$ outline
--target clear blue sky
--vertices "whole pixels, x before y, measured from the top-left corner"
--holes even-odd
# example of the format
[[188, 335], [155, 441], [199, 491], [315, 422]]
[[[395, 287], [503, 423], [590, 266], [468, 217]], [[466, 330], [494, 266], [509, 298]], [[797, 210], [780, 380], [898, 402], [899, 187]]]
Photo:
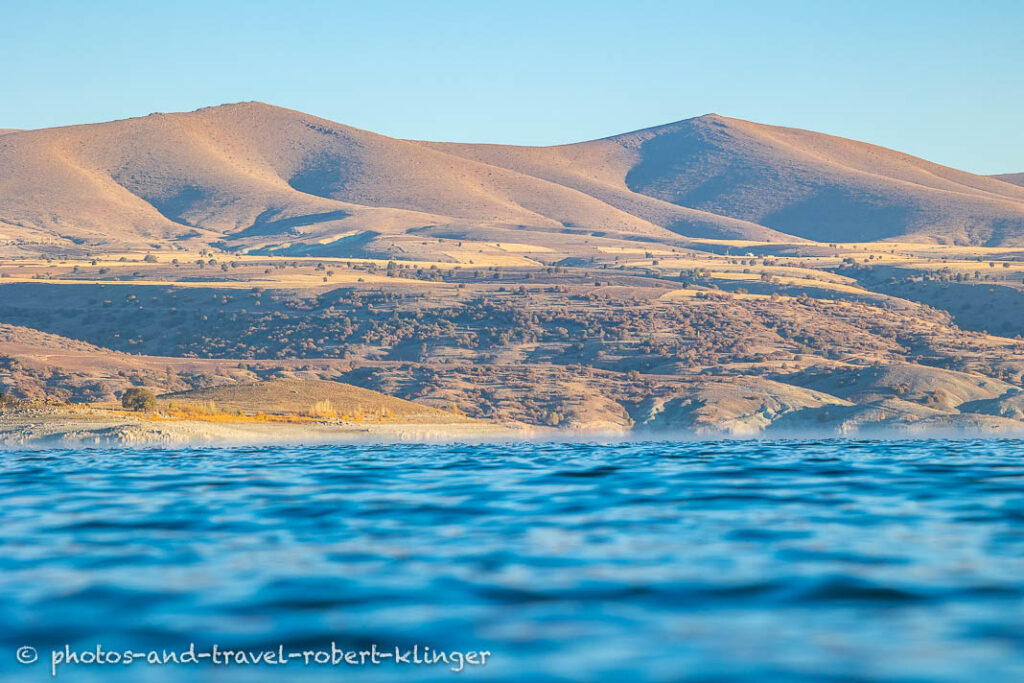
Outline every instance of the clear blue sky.
[[877, 143], [979, 173], [1024, 172], [1024, 0], [949, 1], [685, 2], [556, 2], [443, 2], [314, 2], [292, 1], [60, 2], [4, 0], [0, 3], [0, 127], [30, 128], [106, 120], [253, 99], [297, 109], [392, 136], [441, 140], [550, 144], [594, 138], [711, 112], [768, 123], [802, 127]]

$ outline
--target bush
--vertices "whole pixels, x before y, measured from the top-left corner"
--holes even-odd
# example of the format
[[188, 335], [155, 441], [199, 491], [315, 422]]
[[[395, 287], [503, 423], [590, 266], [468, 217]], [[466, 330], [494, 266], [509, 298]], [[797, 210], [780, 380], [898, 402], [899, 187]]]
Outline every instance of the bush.
[[314, 403], [306, 413], [306, 416], [314, 418], [336, 419], [339, 416], [330, 400], [325, 399]]
[[123, 394], [121, 400], [122, 405], [125, 409], [135, 411], [151, 411], [155, 409], [156, 405], [156, 398], [154, 394], [148, 390], [143, 388], [129, 388]]

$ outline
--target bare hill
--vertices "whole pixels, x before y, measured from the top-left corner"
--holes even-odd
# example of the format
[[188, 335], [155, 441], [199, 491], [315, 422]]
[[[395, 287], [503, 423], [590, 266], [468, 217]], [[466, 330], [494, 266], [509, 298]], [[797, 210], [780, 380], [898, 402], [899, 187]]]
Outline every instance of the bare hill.
[[547, 148], [522, 148], [487, 145], [437, 145], [442, 149], [536, 175], [601, 195], [611, 203], [628, 204], [634, 212], [656, 222], [664, 220], [653, 204], [640, 201], [640, 196], [707, 214], [725, 216], [787, 234], [819, 241], [862, 241], [899, 238], [966, 244], [1021, 244], [1024, 239], [1024, 192], [997, 180], [952, 169], [885, 148], [809, 131], [769, 126], [712, 114], [591, 142]]
[[897, 396], [902, 400], [921, 404], [933, 409], [954, 410], [971, 402], [997, 399], [1016, 390], [1012, 385], [990, 377], [905, 363], [879, 367], [858, 367], [854, 368], [815, 370], [786, 377], [787, 382], [860, 403], [867, 403]]
[[294, 380], [281, 379], [249, 383], [224, 385], [162, 395], [160, 398], [169, 402], [195, 404], [213, 402], [218, 409], [240, 410], [250, 414], [261, 412], [268, 414], [299, 414], [309, 411], [318, 403], [328, 402], [339, 415], [386, 415], [391, 418], [407, 422], [450, 422], [467, 420], [455, 414], [344, 383], [322, 380]]
[[875, 146], [806, 131], [774, 127], [710, 115], [591, 142], [542, 148], [432, 143], [393, 139], [298, 112], [258, 103], [240, 103], [175, 114], [159, 114], [108, 123], [26, 131], [0, 136], [0, 239], [25, 251], [59, 248], [145, 248], [216, 245], [235, 251], [292, 249], [292, 253], [311, 253], [307, 245], [329, 245], [339, 255], [355, 254], [382, 235], [440, 235], [491, 240], [505, 230], [598, 235], [676, 243], [680, 236], [781, 240], [853, 241], [894, 238], [992, 245], [1024, 244], [1024, 190], [1001, 180], [969, 174]]
[[757, 377], [745, 377], [741, 380], [702, 382], [664, 396], [651, 398], [643, 403], [639, 428], [646, 431], [675, 430], [692, 431], [698, 433], [726, 431], [736, 434], [756, 433], [786, 415], [831, 406], [844, 406], [850, 404], [829, 394]]
[[110, 123], [33, 131], [0, 140], [0, 231], [42, 240], [94, 243], [154, 243], [187, 239], [205, 241], [286, 235], [327, 224], [335, 236], [358, 231], [395, 232], [432, 225], [497, 223], [556, 231], [571, 223], [623, 234], [672, 235], [661, 228], [574, 190], [550, 182], [440, 152], [417, 143], [393, 139], [257, 102], [198, 110], [187, 114], [160, 114]]

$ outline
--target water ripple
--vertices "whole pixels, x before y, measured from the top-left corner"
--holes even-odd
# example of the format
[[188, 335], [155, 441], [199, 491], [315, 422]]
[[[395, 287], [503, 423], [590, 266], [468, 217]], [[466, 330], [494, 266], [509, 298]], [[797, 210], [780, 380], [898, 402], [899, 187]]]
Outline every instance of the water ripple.
[[[1015, 440], [915, 441], [816, 440], [777, 442], [437, 445], [358, 445], [306, 448], [63, 450], [0, 453], [0, 639], [4, 647], [121, 644], [143, 647], [214, 641], [240, 646], [406, 644], [420, 642], [444, 649], [487, 648], [495, 654], [481, 678], [546, 680], [916, 680], [1024, 680], [1024, 443]], [[394, 680], [437, 678], [437, 671], [396, 670]], [[150, 677], [189, 678], [189, 672], [161, 670]]]

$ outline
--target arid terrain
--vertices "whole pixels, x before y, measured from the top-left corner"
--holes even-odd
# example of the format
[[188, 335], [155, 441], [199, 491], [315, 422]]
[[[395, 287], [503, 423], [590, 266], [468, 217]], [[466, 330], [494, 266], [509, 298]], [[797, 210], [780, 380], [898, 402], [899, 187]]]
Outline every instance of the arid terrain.
[[[478, 420], [523, 430], [566, 429], [587, 433], [703, 434], [1024, 431], [1024, 191], [1019, 176], [982, 177], [855, 141], [710, 115], [591, 142], [544, 148], [400, 141], [267, 104], [249, 103], [93, 125], [11, 132], [0, 135], [0, 390], [10, 397], [0, 422], [32, 410], [105, 409], [131, 386], [160, 393], [162, 411], [172, 402], [216, 405], [251, 417], [281, 403], [295, 416], [326, 400], [333, 406], [321, 421], [352, 425], [355, 415], [328, 379], [395, 397], [384, 422], [457, 424]], [[298, 394], [260, 403], [264, 379], [304, 383]], [[380, 422], [386, 402], [364, 400]]]

